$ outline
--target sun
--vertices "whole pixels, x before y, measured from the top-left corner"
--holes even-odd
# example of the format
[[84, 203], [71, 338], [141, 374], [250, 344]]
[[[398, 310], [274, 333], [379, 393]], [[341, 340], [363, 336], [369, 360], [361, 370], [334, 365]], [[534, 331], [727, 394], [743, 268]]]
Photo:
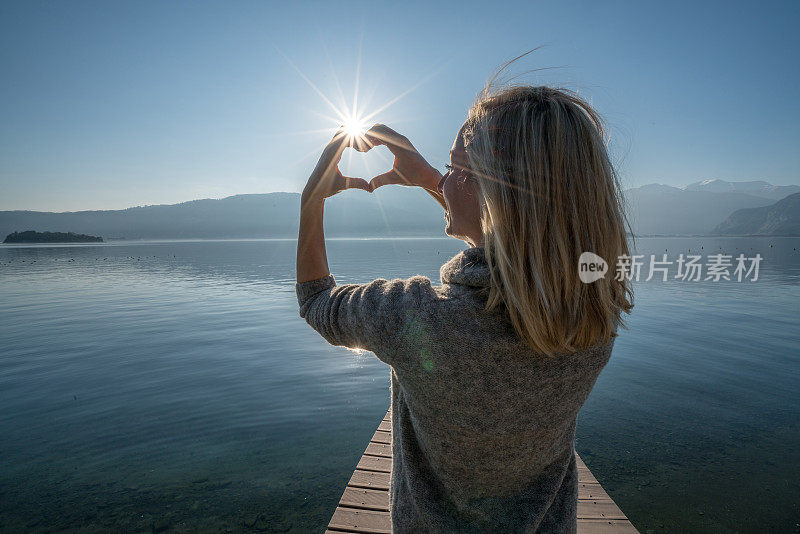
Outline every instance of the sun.
[[[333, 112], [333, 115], [317, 113], [333, 124], [326, 128], [293, 132], [285, 132], [281, 135], [296, 134], [317, 134], [324, 133], [329, 134], [340, 131], [344, 132], [348, 146], [355, 148], [360, 152], [365, 152], [374, 146], [365, 136], [375, 118], [385, 110], [412, 92], [436, 74], [440, 68], [424, 77], [404, 91], [380, 105], [367, 111], [365, 103], [359, 101], [359, 95], [361, 64], [361, 44], [359, 49], [352, 103], [348, 105], [337, 76], [332, 64], [330, 65], [340, 102], [337, 106], [291, 59], [278, 48], [278, 51], [288, 63]], [[309, 157], [315, 157], [319, 151], [330, 143], [328, 137], [320, 146], [307, 154], [302, 159]]]
[[367, 124], [365, 120], [356, 116], [351, 116], [346, 119], [343, 124], [342, 127], [345, 133], [352, 138], [362, 138], [367, 129]]

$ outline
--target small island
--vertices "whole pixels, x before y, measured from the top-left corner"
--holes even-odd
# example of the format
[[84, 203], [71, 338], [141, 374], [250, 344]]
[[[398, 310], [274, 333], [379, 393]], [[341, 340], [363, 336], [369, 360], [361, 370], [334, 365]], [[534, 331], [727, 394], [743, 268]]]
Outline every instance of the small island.
[[30, 231], [15, 232], [8, 235], [3, 242], [5, 244], [28, 243], [89, 243], [104, 242], [102, 237], [93, 236], [82, 234], [78, 234], [71, 232], [40, 232], [29, 230]]

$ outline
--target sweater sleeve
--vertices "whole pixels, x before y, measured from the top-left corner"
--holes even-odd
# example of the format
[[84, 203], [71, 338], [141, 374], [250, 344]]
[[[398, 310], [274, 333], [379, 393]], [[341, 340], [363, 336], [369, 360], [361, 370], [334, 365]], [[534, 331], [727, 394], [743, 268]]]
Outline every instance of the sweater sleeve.
[[387, 363], [392, 364], [392, 355], [398, 352], [424, 300], [432, 291], [430, 279], [423, 276], [416, 276], [406, 279], [377, 279], [365, 284], [353, 284], [337, 285], [333, 276], [329, 274], [325, 277], [295, 284], [301, 317], [325, 339], [332, 345], [365, 349], [375, 353], [378, 358]]

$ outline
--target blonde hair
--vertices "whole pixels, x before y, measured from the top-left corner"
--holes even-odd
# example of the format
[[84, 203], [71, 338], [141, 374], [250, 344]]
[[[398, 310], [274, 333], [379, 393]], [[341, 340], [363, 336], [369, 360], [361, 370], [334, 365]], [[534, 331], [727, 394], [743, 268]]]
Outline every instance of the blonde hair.
[[[625, 215], [619, 180], [606, 150], [604, 122], [588, 103], [571, 90], [544, 86], [515, 85], [492, 91], [490, 82], [469, 111], [464, 137], [472, 174], [478, 185], [486, 258], [491, 268], [491, 280], [486, 307], [487, 312], [504, 305], [515, 331], [534, 349], [546, 355], [582, 350], [616, 337], [617, 324], [627, 328], [620, 316], [622, 311], [629, 313], [633, 306], [633, 293], [629, 279], [616, 280], [614, 271], [618, 255], [629, 255], [626, 233], [631, 227]], [[578, 257], [585, 251], [594, 252], [610, 265], [605, 277], [591, 283], [583, 283], [579, 277]]]

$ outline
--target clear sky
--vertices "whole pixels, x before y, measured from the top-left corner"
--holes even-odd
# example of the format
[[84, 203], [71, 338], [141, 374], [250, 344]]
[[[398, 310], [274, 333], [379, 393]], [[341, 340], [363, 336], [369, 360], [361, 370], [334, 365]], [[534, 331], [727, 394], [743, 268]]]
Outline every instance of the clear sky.
[[[340, 108], [339, 89], [350, 107], [358, 83], [359, 107], [368, 113], [404, 94], [373, 118], [403, 132], [434, 165], [440, 168], [469, 106], [491, 72], [504, 61], [536, 46], [546, 46], [517, 63], [514, 73], [545, 67], [557, 67], [524, 76], [521, 81], [559, 85], [577, 90], [597, 107], [611, 126], [611, 149], [625, 188], [654, 182], [681, 185], [704, 179], [765, 180], [775, 184], [800, 184], [800, 31], [800, 2], [466, 2], [191, 2], [171, 1], [89, 2], [0, 2], [0, 208], [63, 211], [116, 208], [275, 191], [301, 191], [324, 143], [330, 138], [332, 109], [299, 72]], [[391, 167], [384, 148], [343, 161], [343, 172], [363, 176]]]

